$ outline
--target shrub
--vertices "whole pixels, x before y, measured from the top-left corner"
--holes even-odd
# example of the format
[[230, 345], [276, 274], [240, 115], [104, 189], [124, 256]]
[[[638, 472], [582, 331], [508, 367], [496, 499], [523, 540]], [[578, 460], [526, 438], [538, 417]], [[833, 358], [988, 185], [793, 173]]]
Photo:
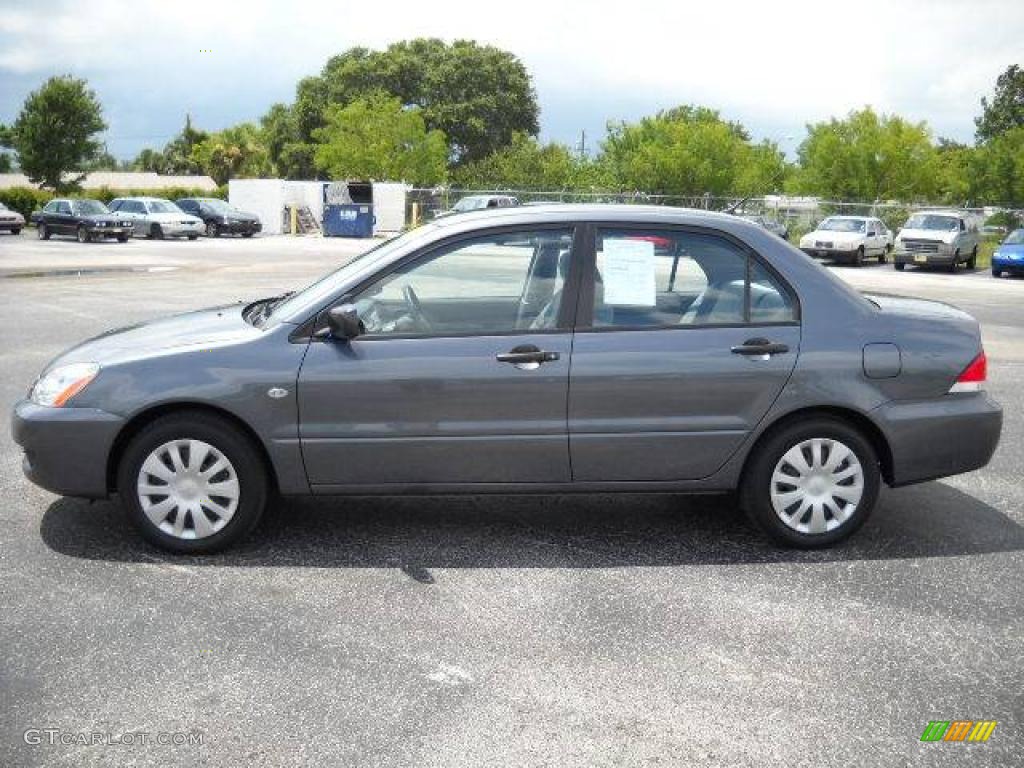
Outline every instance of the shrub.
[[[210, 197], [227, 198], [227, 185], [222, 185], [213, 192], [196, 188], [176, 187], [157, 189], [113, 189], [105, 187], [69, 193], [66, 197], [76, 197], [100, 200], [108, 204], [113, 198], [135, 196], [158, 197], [173, 200], [184, 197]], [[50, 200], [56, 196], [52, 191], [29, 187], [13, 187], [0, 190], [0, 201], [10, 209], [18, 211], [28, 220], [31, 213], [42, 208]]]

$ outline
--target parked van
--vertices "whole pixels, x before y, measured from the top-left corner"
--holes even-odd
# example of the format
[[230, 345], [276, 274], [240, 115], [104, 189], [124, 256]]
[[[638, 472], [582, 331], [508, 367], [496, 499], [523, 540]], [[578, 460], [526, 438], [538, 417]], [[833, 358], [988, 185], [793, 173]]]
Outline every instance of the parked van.
[[966, 212], [938, 210], [917, 212], [910, 216], [896, 237], [894, 255], [894, 269], [903, 270], [907, 264], [919, 266], [943, 266], [953, 273], [962, 262], [972, 269], [976, 267], [980, 236], [975, 218]]

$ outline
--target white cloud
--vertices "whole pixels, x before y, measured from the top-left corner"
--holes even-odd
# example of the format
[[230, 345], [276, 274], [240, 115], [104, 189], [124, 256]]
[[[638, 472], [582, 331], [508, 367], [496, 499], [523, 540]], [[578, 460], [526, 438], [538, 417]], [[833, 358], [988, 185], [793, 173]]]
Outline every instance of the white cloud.
[[[604, 105], [601, 118], [621, 116], [622, 105], [704, 103], [757, 126], [787, 126], [787, 131], [867, 104], [931, 123], [938, 132], [970, 138], [979, 101], [1008, 63], [1020, 62], [1024, 32], [1024, 4], [1017, 0], [977, 2], [806, 2], [675, 2], [643, 0], [558, 3], [527, 0], [510, 3], [451, 0], [447, 2], [250, 2], [242, 3], [90, 0], [89, 4], [65, 3], [0, 8], [0, 72], [24, 77], [59, 72], [106, 78], [110, 89], [165, 91], [167, 99], [181, 99], [181, 112], [195, 103], [207, 105], [230, 102], [235, 84], [268, 95], [254, 117], [273, 100], [288, 98], [298, 77], [317, 72], [328, 57], [356, 44], [379, 48], [392, 41], [417, 36], [478, 39], [519, 54], [530, 69], [546, 111], [543, 122], [560, 122], [559, 106], [583, 99], [592, 110]], [[0, 115], [11, 114], [24, 94], [0, 95]], [[121, 123], [139, 123], [134, 116], [120, 115]]]

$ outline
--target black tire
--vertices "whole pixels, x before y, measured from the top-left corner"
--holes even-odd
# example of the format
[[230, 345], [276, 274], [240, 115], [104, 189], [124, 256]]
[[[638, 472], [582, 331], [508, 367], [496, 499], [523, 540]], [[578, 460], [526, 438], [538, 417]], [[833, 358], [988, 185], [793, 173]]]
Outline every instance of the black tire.
[[894, 262], [894, 269], [898, 271], [904, 271], [906, 266], [906, 264], [901, 262]]
[[996, 267], [992, 267], [991, 270], [992, 276], [996, 278], [1000, 278], [1002, 274], [1002, 270]]
[[221, 236], [221, 232], [220, 228], [216, 223], [211, 221], [206, 224], [206, 237], [217, 238]]
[[187, 237], [189, 241], [193, 241], [197, 240], [198, 236], [199, 235], [192, 234], [188, 234]]
[[[264, 512], [269, 494], [269, 485], [266, 465], [251, 440], [228, 421], [215, 415], [197, 412], [188, 412], [160, 417], [143, 428], [130, 442], [121, 457], [117, 476], [119, 495], [131, 522], [148, 542], [167, 551], [184, 554], [203, 554], [218, 551], [237, 543], [255, 527]], [[206, 538], [196, 539], [182, 539], [161, 530], [146, 516], [135, 489], [141, 468], [147, 457], [161, 445], [176, 439], [195, 439], [204, 441], [223, 453], [233, 466], [239, 483], [239, 496], [237, 509], [224, 527]]]
[[[748, 460], [740, 490], [740, 503], [744, 510], [756, 525], [777, 543], [794, 548], [809, 549], [830, 546], [848, 537], [864, 524], [876, 504], [880, 487], [881, 476], [875, 451], [862, 433], [844, 421], [825, 417], [811, 417], [790, 423], [772, 432], [756, 446]], [[775, 511], [770, 496], [772, 477], [776, 467], [786, 452], [802, 442], [814, 438], [826, 438], [839, 441], [854, 453], [861, 466], [863, 477], [863, 487], [861, 497], [850, 517], [831, 530], [819, 534], [802, 533], [787, 525]]]
[[92, 238], [84, 226], [79, 226], [77, 230], [77, 238], [80, 243], [86, 243], [90, 242]]
[[977, 266], [977, 259], [978, 251], [977, 247], [975, 247], [966, 263], [967, 267], [971, 270], [975, 270]]
[[129, 238], [127, 234], [121, 234], [117, 236], [117, 238], [118, 242], [125, 243], [127, 242]]
[[245, 232], [247, 233], [242, 233], [242, 237], [245, 238], [252, 238], [254, 233], [250, 232]]
[[955, 274], [958, 271], [960, 255], [958, 250], [954, 252], [952, 260], [950, 264], [947, 269], [951, 274]]
[[888, 259], [887, 255], [887, 251], [883, 249], [883, 252], [879, 255], [878, 260], [879, 264], [885, 264]]
[[49, 240], [51, 236], [47, 226], [41, 223], [37, 225], [37, 238], [41, 240]]
[[16, 236], [20, 235], [21, 231], [22, 231], [21, 227], [15, 227], [10, 230], [12, 234]]
[[865, 251], [863, 245], [857, 249], [853, 259], [853, 266], [858, 267], [862, 267], [863, 264]]
[[164, 239], [164, 234], [162, 228], [158, 223], [153, 223], [150, 228], [150, 237], [153, 239]]

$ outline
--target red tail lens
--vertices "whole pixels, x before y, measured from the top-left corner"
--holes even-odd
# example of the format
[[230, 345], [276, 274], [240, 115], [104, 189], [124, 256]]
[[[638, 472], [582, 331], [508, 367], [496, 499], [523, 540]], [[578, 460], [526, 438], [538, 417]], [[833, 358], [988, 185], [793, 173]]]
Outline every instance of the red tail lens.
[[983, 350], [977, 356], [964, 370], [951, 388], [949, 392], [963, 392], [976, 391], [980, 390], [987, 379], [987, 358]]

